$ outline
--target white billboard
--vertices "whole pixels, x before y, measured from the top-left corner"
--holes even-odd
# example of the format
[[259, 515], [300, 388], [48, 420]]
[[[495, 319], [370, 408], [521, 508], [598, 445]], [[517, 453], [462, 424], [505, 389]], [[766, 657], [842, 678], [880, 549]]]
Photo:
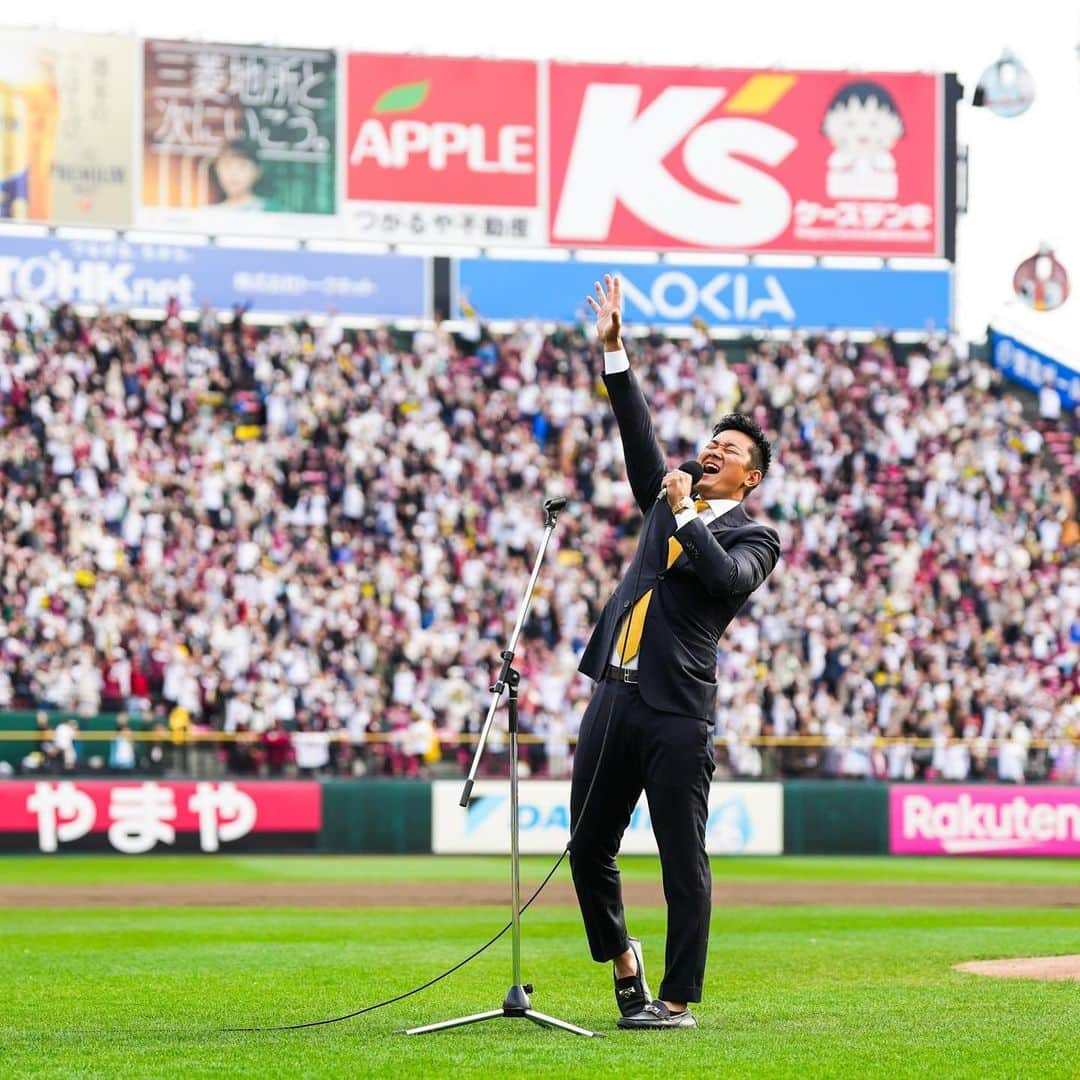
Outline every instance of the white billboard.
[[[711, 786], [706, 847], [711, 854], [780, 854], [783, 846], [782, 785], [773, 783], [716, 783]], [[434, 853], [509, 853], [509, 780], [485, 780], [476, 782], [468, 810], [458, 805], [462, 787], [461, 781], [437, 781], [433, 783], [432, 809], [432, 841]], [[520, 849], [523, 853], [557, 854], [565, 847], [570, 833], [569, 781], [521, 781], [519, 807]], [[624, 835], [621, 851], [627, 854], [657, 854], [647, 800], [643, 794]]]

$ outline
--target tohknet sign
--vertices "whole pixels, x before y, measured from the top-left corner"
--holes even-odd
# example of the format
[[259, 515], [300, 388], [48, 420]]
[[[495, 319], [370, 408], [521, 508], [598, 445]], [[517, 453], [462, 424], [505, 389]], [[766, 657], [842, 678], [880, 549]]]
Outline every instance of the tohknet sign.
[[997, 786], [984, 787], [895, 785], [890, 790], [890, 851], [895, 854], [936, 854], [1080, 856], [1080, 788], [1045, 788], [1020, 790], [1015, 787]]

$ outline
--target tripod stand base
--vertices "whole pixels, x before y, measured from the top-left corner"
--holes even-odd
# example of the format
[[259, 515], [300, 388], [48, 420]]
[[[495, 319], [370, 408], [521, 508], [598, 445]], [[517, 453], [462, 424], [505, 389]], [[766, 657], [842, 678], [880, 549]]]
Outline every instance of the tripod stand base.
[[595, 1032], [539, 1012], [531, 1008], [531, 1003], [525, 988], [521, 986], [510, 987], [502, 1008], [413, 1028], [401, 1030], [397, 1033], [407, 1035], [420, 1035], [500, 1018], [524, 1018], [540, 1026], [558, 1029], [582, 1036], [594, 1038], [604, 1037], [603, 1033]]

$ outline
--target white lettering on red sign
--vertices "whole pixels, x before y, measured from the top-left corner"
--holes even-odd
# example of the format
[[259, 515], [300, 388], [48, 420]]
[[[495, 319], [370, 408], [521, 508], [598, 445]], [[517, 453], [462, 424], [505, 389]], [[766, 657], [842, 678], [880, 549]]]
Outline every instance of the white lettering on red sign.
[[[118, 785], [108, 789], [108, 839], [113, 848], [126, 854], [145, 854], [160, 844], [175, 844], [177, 811], [175, 788], [149, 781], [138, 785]], [[26, 809], [36, 816], [40, 851], [49, 853], [56, 852], [60, 843], [69, 843], [87, 836], [94, 828], [98, 812], [93, 797], [69, 781], [55, 783], [37, 782], [26, 802]], [[216, 783], [199, 782], [188, 800], [187, 810], [197, 816], [201, 851], [216, 852], [222, 843], [236, 840], [251, 832], [256, 825], [257, 809], [255, 799], [231, 782]]]
[[43, 852], [56, 852], [59, 843], [74, 841], [88, 834], [94, 825], [96, 816], [95, 806], [90, 796], [79, 791], [72, 782], [61, 782], [56, 784], [44, 783], [35, 783], [34, 791], [27, 799], [27, 810], [36, 815], [38, 823], [39, 848]]
[[175, 843], [175, 830], [170, 823], [176, 816], [175, 796], [172, 789], [149, 782], [133, 787], [114, 787], [110, 793], [109, 813], [111, 822], [108, 832], [109, 840], [113, 847], [126, 854], [139, 854], [151, 851], [159, 842], [170, 844]]
[[426, 156], [429, 169], [443, 172], [451, 158], [463, 158], [469, 170], [476, 173], [529, 174], [535, 172], [534, 151], [534, 131], [533, 126], [510, 124], [499, 127], [492, 157], [488, 156], [487, 133], [480, 123], [434, 122], [400, 119], [387, 124], [376, 118], [370, 118], [361, 123], [350, 154], [350, 164], [356, 166], [370, 159], [383, 168], [406, 169], [415, 155]]
[[[554, 239], [602, 241], [608, 237], [616, 206], [620, 201], [643, 222], [673, 238], [700, 246], [734, 247], [764, 245], [787, 229], [791, 216], [791, 197], [782, 182], [742, 160], [748, 158], [769, 166], [779, 165], [798, 145], [792, 134], [759, 120], [729, 117], [701, 123], [728, 93], [720, 87], [669, 86], [640, 113], [641, 86], [590, 84], [586, 89], [554, 226]], [[682, 158], [690, 177], [717, 196], [712, 198], [686, 187], [665, 167], [664, 159], [683, 141]]]
[[216, 785], [202, 782], [197, 784], [195, 794], [189, 798], [188, 808], [199, 817], [200, 847], [205, 852], [218, 851], [220, 841], [232, 841], [248, 834], [254, 826], [256, 819], [256, 804], [251, 797], [237, 788], [235, 784], [227, 782]]

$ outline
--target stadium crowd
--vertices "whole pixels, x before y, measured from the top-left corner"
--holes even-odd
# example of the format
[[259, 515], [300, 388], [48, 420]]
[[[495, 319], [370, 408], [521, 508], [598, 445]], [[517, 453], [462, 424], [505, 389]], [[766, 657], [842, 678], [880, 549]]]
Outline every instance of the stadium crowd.
[[[402, 341], [387, 330], [345, 331], [332, 316], [323, 326], [250, 327], [242, 317], [137, 325], [120, 313], [87, 317], [9, 299], [0, 306], [0, 583], [0, 709], [43, 709], [41, 749], [26, 765], [75, 767], [90, 750], [66, 724], [59, 751], [50, 711], [121, 712], [133, 723], [169, 733], [168, 753], [177, 754], [192, 730], [221, 730], [235, 736], [217, 751], [228, 770], [422, 774], [433, 763], [472, 755], [461, 732], [476, 731], [541, 531], [543, 498], [569, 495], [519, 646], [526, 763], [534, 772], [565, 776], [590, 686], [575, 668], [593, 621], [632, 550], [641, 518], [625, 481], [619, 440], [599, 378], [603, 360], [584, 325], [546, 334], [532, 324], [495, 336], [476, 324], [456, 339], [442, 324]], [[956, 341], [933, 337], [904, 354], [886, 338], [860, 345], [836, 336], [766, 338], [732, 356], [699, 331], [687, 341], [640, 337], [631, 354], [671, 461], [695, 455], [712, 416], [735, 409], [753, 414], [775, 442], [774, 466], [747, 506], [781, 531], [782, 562], [720, 642], [717, 735], [721, 767], [731, 776], [828, 775], [1080, 780], [1080, 577], [1076, 497], [1078, 420], [1045, 393], [1035, 408]], [[761, 736], [813, 735], [812, 745], [757, 746]], [[112, 766], [136, 765], [151, 744], [135, 743]], [[879, 746], [877, 736], [918, 738]]]

